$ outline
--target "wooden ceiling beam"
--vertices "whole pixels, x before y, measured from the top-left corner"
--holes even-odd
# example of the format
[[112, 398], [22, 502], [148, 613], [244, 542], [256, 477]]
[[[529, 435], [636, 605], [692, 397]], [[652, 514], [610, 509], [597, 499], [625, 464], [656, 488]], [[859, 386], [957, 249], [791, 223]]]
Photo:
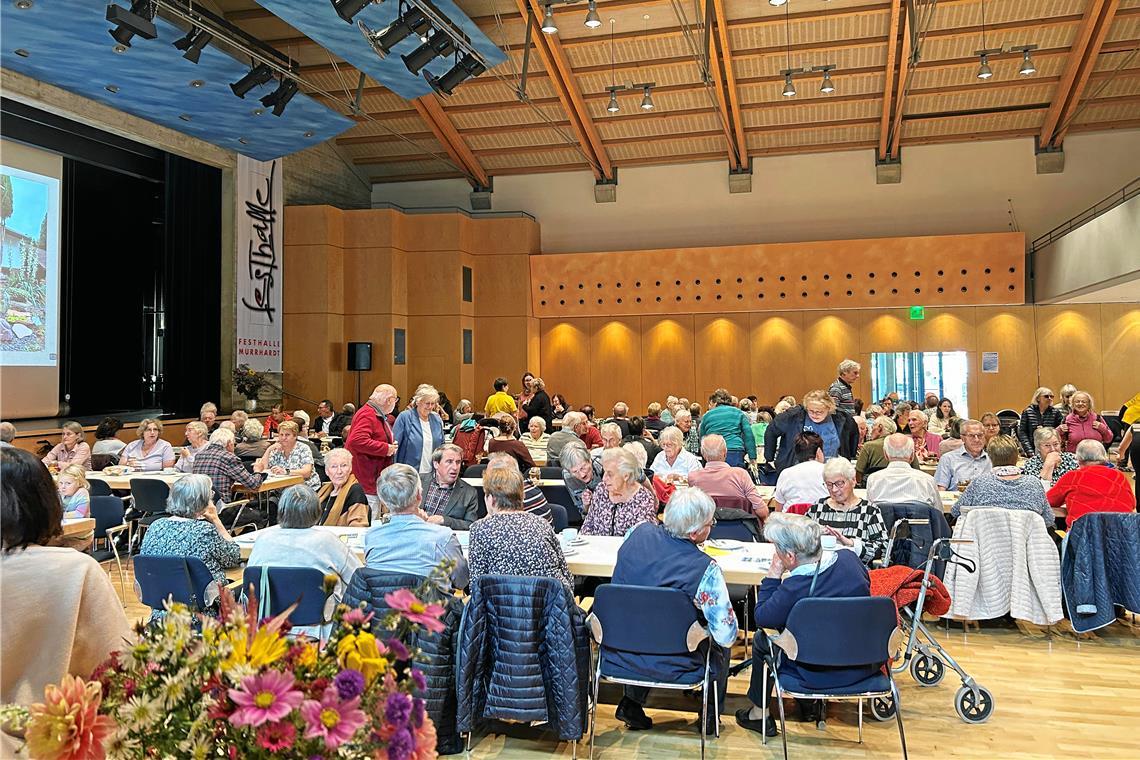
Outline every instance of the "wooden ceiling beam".
[[1046, 115], [1038, 140], [1039, 148], [1048, 148], [1052, 143], [1063, 112], [1074, 93], [1075, 86], [1084, 66], [1091, 41], [1098, 28], [1106, 6], [1111, 2], [1115, 6], [1115, 0], [1090, 0], [1087, 6], [1072, 46], [1072, 54], [1068, 60], [1050, 107]]
[[[1078, 112], [1087, 86], [1097, 62], [1106, 37], [1119, 9], [1119, 0], [1108, 0], [1103, 7], [1084, 56], [1075, 82], [1072, 87], [1066, 103], [1054, 128], [1054, 133], [1048, 136], [1050, 141], [1041, 144], [1059, 146], [1063, 141], [1065, 133]], [[1044, 127], [1041, 137], [1046, 137]]]
[[[723, 79], [721, 57], [718, 53], [718, 39], [710, 39], [708, 47], [708, 64], [709, 74], [712, 79], [711, 86], [714, 92], [717, 105], [718, 120], [724, 134], [729, 166], [730, 170], [735, 170], [739, 168], [744, 154], [735, 144], [731, 123], [730, 107], [726, 97]], [[658, 93], [664, 92], [665, 87], [658, 87]], [[700, 86], [705, 87], [703, 81]]]
[[477, 188], [490, 186], [487, 174], [462, 137], [458, 133], [450, 120], [438, 103], [435, 93], [412, 100], [417, 111], [452, 159], [459, 167], [465, 169], [472, 183]]
[[910, 13], [902, 13], [901, 49], [899, 55], [899, 70], [894, 98], [894, 113], [887, 158], [897, 158], [901, 139], [902, 125], [902, 118], [905, 111], [905, 101], [907, 94], [906, 82], [910, 72], [911, 44], [911, 36]]
[[900, 17], [904, 0], [892, 0], [888, 25], [888, 47], [885, 71], [885, 84], [880, 122], [878, 156], [878, 160], [886, 160], [887, 154], [893, 102], [893, 85], [897, 74], [896, 69], [898, 48], [902, 42], [896, 38], [900, 27]]
[[732, 122], [736, 148], [735, 155], [737, 160], [742, 163], [746, 162], [747, 150], [741, 118], [740, 101], [733, 61], [733, 54], [728, 36], [724, 0], [713, 0], [713, 5], [717, 35], [724, 71], [723, 86], [728, 95], [728, 107], [726, 114]]
[[396, 183], [418, 181], [429, 181], [459, 178], [466, 178], [465, 175], [459, 172], [446, 172], [444, 173], [427, 173], [403, 175], [379, 176], [373, 176], [368, 179], [373, 184], [379, 184]]

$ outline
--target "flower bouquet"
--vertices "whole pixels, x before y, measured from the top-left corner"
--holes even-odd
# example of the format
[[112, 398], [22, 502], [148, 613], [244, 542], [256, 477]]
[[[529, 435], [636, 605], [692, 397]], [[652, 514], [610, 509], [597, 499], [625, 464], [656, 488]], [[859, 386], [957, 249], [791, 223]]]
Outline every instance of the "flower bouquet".
[[256, 400], [261, 389], [269, 384], [265, 374], [252, 369], [246, 364], [241, 364], [233, 370], [233, 388], [248, 400]]
[[86, 681], [69, 675], [59, 686], [47, 686], [43, 704], [4, 707], [1, 716], [7, 730], [23, 734], [31, 757], [49, 760], [95, 760], [103, 758], [305, 758], [373, 758], [389, 760], [422, 760], [436, 757], [436, 731], [417, 693], [426, 689], [424, 675], [412, 666], [419, 652], [408, 645], [419, 627], [435, 632], [443, 629], [441, 606], [420, 602], [427, 588], [386, 594], [385, 600], [391, 611], [379, 618], [361, 608], [337, 607], [332, 635], [323, 649], [308, 640], [286, 638], [288, 610], [273, 619], [258, 621], [255, 600], [244, 608], [225, 590], [219, 618], [202, 617], [200, 636], [193, 629], [193, 614], [182, 604], [171, 604], [163, 621], [138, 630], [138, 643], [112, 655]]

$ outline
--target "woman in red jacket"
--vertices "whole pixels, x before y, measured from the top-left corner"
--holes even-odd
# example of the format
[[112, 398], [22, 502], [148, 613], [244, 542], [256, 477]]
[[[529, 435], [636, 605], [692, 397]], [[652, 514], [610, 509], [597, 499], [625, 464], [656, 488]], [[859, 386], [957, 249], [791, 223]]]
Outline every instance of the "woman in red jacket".
[[1065, 450], [1070, 453], [1075, 453], [1078, 445], [1082, 440], [1090, 439], [1099, 441], [1107, 447], [1112, 442], [1113, 434], [1108, 424], [1093, 411], [1094, 405], [1090, 393], [1078, 390], [1071, 398], [1072, 411], [1067, 414], [1062, 425], [1058, 429], [1065, 441]]

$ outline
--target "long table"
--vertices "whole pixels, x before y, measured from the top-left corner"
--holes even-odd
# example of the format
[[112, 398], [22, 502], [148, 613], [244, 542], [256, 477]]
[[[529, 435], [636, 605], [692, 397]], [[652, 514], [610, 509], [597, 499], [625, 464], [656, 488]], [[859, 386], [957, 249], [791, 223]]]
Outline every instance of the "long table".
[[[160, 480], [168, 484], [172, 485], [187, 474], [179, 472], [147, 471], [134, 472], [116, 476], [97, 471], [86, 472], [86, 479], [91, 480], [99, 480], [105, 482], [113, 490], [130, 490], [132, 480], [141, 478], [145, 479]], [[257, 489], [246, 489], [239, 485], [237, 490], [248, 493], [262, 493], [282, 489], [305, 482], [303, 477], [296, 475], [269, 475]]]
[[65, 518], [62, 523], [63, 531], [63, 536], [85, 535], [94, 532], [96, 521], [92, 518]]
[[[959, 498], [960, 493], [956, 491], [939, 491], [944, 511], [949, 512]], [[762, 497], [767, 500], [771, 498], [775, 490], [775, 486], [765, 485], [758, 485], [757, 490]], [[853, 494], [862, 499], [867, 499], [867, 489], [856, 488]]]

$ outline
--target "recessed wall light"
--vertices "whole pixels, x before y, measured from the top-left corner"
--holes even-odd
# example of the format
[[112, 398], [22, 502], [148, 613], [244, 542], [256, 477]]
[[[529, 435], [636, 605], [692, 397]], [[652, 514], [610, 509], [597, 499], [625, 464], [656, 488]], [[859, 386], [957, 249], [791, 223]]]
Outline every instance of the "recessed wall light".
[[105, 85], [105, 90], [113, 94], [118, 93], [120, 88], [118, 86], [111, 84]]
[[189, 86], [193, 88], [201, 88], [206, 84], [204, 80], [198, 79], [189, 81]]
[[21, 48], [14, 50], [15, 54], [20, 57], [26, 58], [30, 57], [30, 53], [28, 50]]
[[263, 115], [265, 113], [265, 109], [260, 107], [252, 110], [252, 115], [257, 116]]
[[125, 53], [130, 47], [121, 43], [119, 43], [114, 45], [112, 49], [114, 53], [119, 54]]
[[315, 133], [311, 130], [304, 132], [303, 135], [305, 138], [309, 138], [313, 137]]

